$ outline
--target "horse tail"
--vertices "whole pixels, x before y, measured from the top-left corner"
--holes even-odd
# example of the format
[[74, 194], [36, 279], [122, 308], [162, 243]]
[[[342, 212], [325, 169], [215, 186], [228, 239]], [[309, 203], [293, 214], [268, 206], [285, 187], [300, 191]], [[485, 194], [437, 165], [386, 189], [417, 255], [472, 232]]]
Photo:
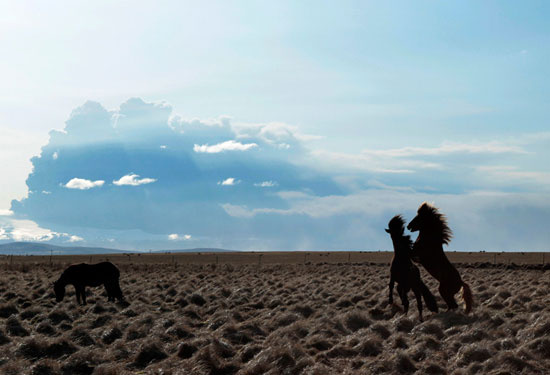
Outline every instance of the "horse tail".
[[428, 309], [433, 312], [438, 312], [438, 308], [437, 303], [435, 297], [430, 291], [428, 287], [420, 280], [420, 290], [425, 302]]
[[473, 303], [473, 296], [470, 287], [464, 282], [462, 282], [462, 297], [464, 301], [465, 305], [465, 313], [469, 313], [472, 309]]

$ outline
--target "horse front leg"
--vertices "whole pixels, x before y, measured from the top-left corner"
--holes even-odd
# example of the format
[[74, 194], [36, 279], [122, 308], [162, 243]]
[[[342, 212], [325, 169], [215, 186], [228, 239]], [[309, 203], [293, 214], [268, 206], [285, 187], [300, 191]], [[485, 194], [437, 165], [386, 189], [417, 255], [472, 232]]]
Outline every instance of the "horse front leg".
[[77, 286], [79, 287], [75, 287], [76, 290], [77, 300], [80, 305], [80, 301], [82, 298], [82, 305], [86, 305], [87, 304], [86, 302], [85, 287], [82, 285]]
[[408, 312], [409, 307], [409, 303], [407, 295], [408, 290], [405, 288], [400, 284], [399, 284], [397, 288], [398, 292], [402, 302], [404, 309], [404, 314], [407, 314]]
[[390, 278], [389, 287], [389, 297], [388, 301], [389, 305], [392, 305], [393, 303], [393, 295], [394, 281], [393, 274]]
[[417, 301], [417, 305], [419, 313], [419, 317], [420, 321], [423, 321], [422, 310], [423, 309], [422, 302], [422, 296], [421, 292], [419, 288], [413, 288], [413, 292], [415, 296]]
[[78, 306], [79, 305], [81, 304], [80, 291], [80, 287], [77, 285], [74, 286], [75, 290], [75, 294]]

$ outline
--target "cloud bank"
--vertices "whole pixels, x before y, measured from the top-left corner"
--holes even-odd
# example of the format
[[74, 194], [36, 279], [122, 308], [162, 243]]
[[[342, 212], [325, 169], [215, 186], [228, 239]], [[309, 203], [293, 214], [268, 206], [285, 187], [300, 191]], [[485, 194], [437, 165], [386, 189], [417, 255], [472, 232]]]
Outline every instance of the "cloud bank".
[[167, 103], [149, 103], [133, 98], [111, 112], [96, 102], [88, 102], [73, 111], [62, 130], [51, 131], [49, 141], [32, 161], [33, 169], [27, 180], [28, 197], [12, 201], [11, 216], [4, 216], [0, 225], [0, 240], [30, 239], [138, 249], [187, 247], [217, 247], [250, 250], [391, 250], [391, 241], [383, 230], [392, 216], [400, 213], [410, 220], [423, 200], [433, 201], [448, 215], [455, 237], [450, 246], [451, 250], [545, 250], [550, 242], [550, 236], [542, 225], [550, 220], [550, 205], [547, 198], [550, 187], [547, 167], [543, 161], [548, 152], [544, 140], [550, 139], [548, 134], [528, 134], [513, 138], [462, 143], [444, 141], [432, 147], [403, 147], [347, 153], [308, 149], [308, 142], [319, 137], [300, 133], [297, 127], [277, 122], [253, 124], [235, 123], [228, 117], [213, 119], [188, 119], [172, 113], [172, 109]]

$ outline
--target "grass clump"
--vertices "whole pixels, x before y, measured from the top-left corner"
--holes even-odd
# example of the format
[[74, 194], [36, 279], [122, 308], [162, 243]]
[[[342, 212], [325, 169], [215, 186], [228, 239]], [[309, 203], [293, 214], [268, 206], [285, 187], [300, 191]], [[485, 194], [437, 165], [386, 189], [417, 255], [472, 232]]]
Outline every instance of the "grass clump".
[[6, 318], [10, 317], [10, 316], [18, 313], [18, 308], [17, 310], [16, 306], [12, 303], [8, 304], [4, 304], [0, 305], [0, 318]]
[[151, 363], [160, 361], [167, 358], [167, 354], [163, 350], [161, 346], [157, 343], [154, 342], [145, 344], [141, 347], [133, 363], [134, 366], [138, 368], [143, 368], [147, 367]]
[[6, 322], [6, 331], [7, 331], [9, 335], [14, 336], [22, 337], [29, 336], [29, 332], [22, 326], [18, 319], [14, 315], [10, 315]]
[[357, 331], [363, 328], [367, 328], [373, 323], [365, 316], [367, 315], [357, 312], [351, 312], [346, 315], [344, 322], [346, 327], [353, 332]]

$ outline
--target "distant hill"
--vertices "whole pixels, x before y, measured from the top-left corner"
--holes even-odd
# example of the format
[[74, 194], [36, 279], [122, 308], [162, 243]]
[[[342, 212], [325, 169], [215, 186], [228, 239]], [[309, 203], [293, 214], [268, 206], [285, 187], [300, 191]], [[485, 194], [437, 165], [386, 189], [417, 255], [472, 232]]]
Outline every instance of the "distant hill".
[[69, 247], [52, 245], [43, 243], [23, 242], [13, 242], [0, 245], [0, 254], [9, 255], [9, 254], [18, 255], [48, 255], [52, 254], [57, 255], [84, 254], [101, 254], [124, 253], [125, 251], [115, 249], [92, 247], [71, 246]]
[[[10, 242], [12, 243], [0, 244], [0, 254], [7, 255], [51, 255], [49, 254], [58, 255], [92, 254], [119, 254], [137, 252], [132, 250], [124, 250], [107, 248], [95, 247], [69, 246], [59, 246], [42, 243], [26, 242]], [[156, 250], [150, 251], [153, 253], [178, 252], [230, 252], [235, 250], [229, 250], [213, 248], [196, 248], [192, 249], [164, 250]]]

